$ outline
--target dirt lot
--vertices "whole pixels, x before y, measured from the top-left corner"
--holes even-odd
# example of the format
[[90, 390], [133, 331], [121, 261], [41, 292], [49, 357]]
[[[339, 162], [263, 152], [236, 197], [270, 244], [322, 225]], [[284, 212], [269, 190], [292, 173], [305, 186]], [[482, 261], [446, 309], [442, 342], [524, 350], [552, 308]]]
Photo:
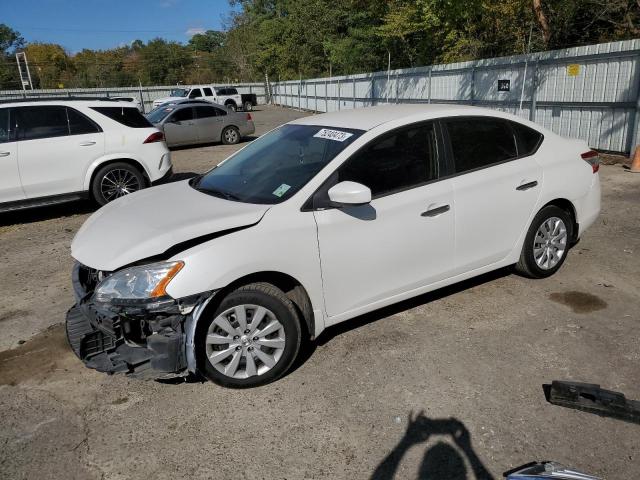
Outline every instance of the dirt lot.
[[[225, 390], [212, 384], [142, 382], [119, 376], [107, 376], [85, 369], [67, 346], [61, 324], [71, 302], [69, 242], [94, 207], [86, 202], [0, 216], [0, 279], [3, 297], [0, 308], [0, 478], [103, 479], [148, 478], [264, 479], [337, 478], [500, 478], [503, 471], [535, 459], [553, 459], [611, 479], [634, 478], [640, 470], [640, 426], [546, 404], [541, 385], [557, 378], [589, 382], [626, 393], [627, 397], [640, 400], [640, 175], [625, 173], [620, 165], [602, 166], [603, 214], [571, 252], [564, 267], [551, 279], [532, 281], [502, 271], [380, 311], [326, 331], [293, 372], [275, 384], [248, 391]], [[173, 152], [177, 173], [202, 172], [222, 159], [235, 148], [216, 145]], [[254, 114], [259, 134], [302, 113], [265, 107]]]

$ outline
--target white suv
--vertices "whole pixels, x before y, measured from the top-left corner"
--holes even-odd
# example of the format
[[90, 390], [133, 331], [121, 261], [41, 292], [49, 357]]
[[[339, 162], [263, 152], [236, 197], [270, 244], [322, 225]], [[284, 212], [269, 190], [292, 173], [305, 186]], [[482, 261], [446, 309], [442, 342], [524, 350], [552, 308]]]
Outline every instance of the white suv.
[[235, 111], [242, 106], [242, 99], [236, 88], [229, 88], [213, 87], [209, 85], [198, 85], [194, 86], [173, 89], [168, 97], [159, 98], [153, 101], [153, 109], [165, 103], [175, 101], [187, 99], [193, 99], [204, 100], [223, 105], [230, 109]]
[[116, 198], [141, 189], [171, 174], [171, 158], [162, 133], [150, 124], [136, 108], [113, 100], [85, 99], [18, 100], [0, 103], [0, 212], [90, 197], [102, 205]]

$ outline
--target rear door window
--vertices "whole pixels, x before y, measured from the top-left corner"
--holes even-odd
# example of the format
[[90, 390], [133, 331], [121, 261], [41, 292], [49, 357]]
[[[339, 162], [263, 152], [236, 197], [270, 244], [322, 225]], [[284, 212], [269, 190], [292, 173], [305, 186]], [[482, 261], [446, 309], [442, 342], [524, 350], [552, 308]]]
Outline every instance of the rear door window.
[[141, 114], [137, 108], [131, 107], [91, 107], [92, 109], [123, 125], [133, 128], [147, 128], [152, 127], [151, 123]]
[[67, 107], [67, 112], [70, 134], [73, 135], [97, 133], [102, 131], [100, 127], [94, 122], [83, 114], [72, 108]]
[[215, 107], [203, 106], [197, 106], [196, 108], [195, 106], [196, 113], [196, 117], [200, 119], [203, 118], [208, 118], [217, 116], [216, 109]]
[[191, 91], [189, 95], [189, 98], [193, 98], [202, 97], [201, 89], [197, 88]]
[[433, 123], [429, 122], [399, 129], [381, 136], [371, 142], [358, 152], [338, 171], [338, 182], [351, 181], [360, 183], [370, 188], [373, 198], [379, 197], [418, 186], [438, 178], [438, 151], [436, 131]]
[[518, 156], [514, 134], [507, 121], [489, 117], [467, 117], [458, 119], [450, 119], [445, 122], [449, 136], [456, 174], [488, 166], [515, 158]]
[[67, 118], [66, 107], [62, 106], [34, 106], [32, 107], [18, 107], [12, 110], [16, 113], [16, 121], [19, 140], [30, 140], [63, 136], [69, 135], [69, 127]]
[[193, 120], [194, 119], [193, 108], [189, 107], [190, 108], [183, 108], [178, 110], [173, 113], [168, 122], [173, 122]]
[[204, 96], [213, 96], [213, 92], [212, 92], [211, 88], [205, 87], [203, 88], [204, 94]]

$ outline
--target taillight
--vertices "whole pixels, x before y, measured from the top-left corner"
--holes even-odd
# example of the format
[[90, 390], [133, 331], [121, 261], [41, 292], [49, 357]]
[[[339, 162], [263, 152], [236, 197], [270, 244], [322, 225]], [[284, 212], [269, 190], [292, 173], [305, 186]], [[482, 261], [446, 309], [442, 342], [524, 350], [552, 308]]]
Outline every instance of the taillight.
[[600, 163], [599, 152], [592, 150], [581, 154], [582, 159], [591, 165], [593, 174], [594, 173], [598, 172]]
[[161, 132], [154, 132], [145, 139], [143, 143], [145, 144], [150, 143], [159, 142], [164, 140], [164, 134]]
[[252, 117], [250, 113], [247, 113], [247, 115], [246, 120], [248, 121], [252, 121]]

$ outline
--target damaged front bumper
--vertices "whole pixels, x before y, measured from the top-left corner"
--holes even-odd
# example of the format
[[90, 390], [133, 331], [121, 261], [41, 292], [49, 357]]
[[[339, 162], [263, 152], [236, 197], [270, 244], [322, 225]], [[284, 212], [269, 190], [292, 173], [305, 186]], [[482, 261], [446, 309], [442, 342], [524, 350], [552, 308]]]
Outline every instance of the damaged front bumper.
[[66, 329], [68, 341], [75, 354], [90, 368], [107, 373], [123, 373], [142, 378], [164, 378], [184, 374], [190, 371], [195, 373], [195, 359], [193, 353], [193, 336], [197, 317], [214, 294], [209, 292], [180, 299], [164, 298], [142, 303], [122, 302], [118, 304], [97, 302], [93, 300], [93, 290], [99, 280], [97, 272], [76, 262], [73, 272], [72, 280], [77, 302], [68, 312], [66, 318]]

